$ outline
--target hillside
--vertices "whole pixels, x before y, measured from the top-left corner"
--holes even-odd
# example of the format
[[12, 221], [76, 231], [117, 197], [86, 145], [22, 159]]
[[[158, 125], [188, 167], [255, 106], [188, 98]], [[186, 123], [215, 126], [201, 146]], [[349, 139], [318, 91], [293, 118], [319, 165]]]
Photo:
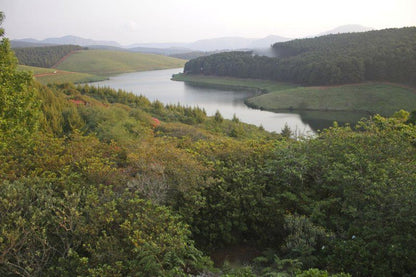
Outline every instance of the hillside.
[[157, 55], [150, 54], [134, 53], [118, 51], [102, 50], [85, 50], [73, 54], [60, 64], [56, 68], [62, 70], [77, 72], [87, 73], [106, 76], [128, 72], [152, 70], [172, 68], [183, 67], [185, 60]]
[[416, 27], [392, 29], [359, 33], [338, 34], [306, 39], [300, 39], [274, 44], [273, 48], [276, 58], [258, 56], [250, 52], [233, 52], [217, 54], [188, 61], [183, 69], [190, 74], [197, 74], [267, 79], [272, 80], [290, 82], [306, 85], [331, 85], [353, 83], [368, 81], [388, 81], [416, 85]]
[[17, 70], [22, 71], [31, 72], [36, 80], [42, 84], [46, 85], [52, 83], [59, 84], [71, 82], [76, 84], [79, 83], [86, 83], [90, 82], [101, 81], [107, 79], [106, 77], [85, 73], [73, 72], [58, 70], [51, 68], [31, 67], [33, 66], [18, 65]]

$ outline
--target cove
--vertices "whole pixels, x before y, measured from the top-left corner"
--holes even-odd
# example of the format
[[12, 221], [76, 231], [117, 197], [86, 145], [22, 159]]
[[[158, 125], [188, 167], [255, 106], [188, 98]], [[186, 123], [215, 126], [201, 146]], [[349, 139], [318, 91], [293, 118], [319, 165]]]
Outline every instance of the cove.
[[301, 116], [295, 113], [278, 113], [253, 109], [245, 105], [244, 99], [254, 96], [256, 92], [250, 91], [239, 91], [194, 86], [186, 83], [171, 80], [172, 75], [182, 72], [182, 68], [129, 73], [127, 73], [110, 77], [109, 80], [93, 83], [95, 86], [119, 89], [139, 95], [143, 95], [152, 101], [158, 100], [164, 104], [179, 104], [185, 106], [197, 106], [206, 110], [208, 116], [213, 116], [218, 109], [225, 119], [232, 119], [234, 115], [241, 121], [250, 124], [261, 126], [267, 131], [280, 133], [286, 123], [297, 135], [309, 135], [315, 133], [308, 123], [303, 122]]

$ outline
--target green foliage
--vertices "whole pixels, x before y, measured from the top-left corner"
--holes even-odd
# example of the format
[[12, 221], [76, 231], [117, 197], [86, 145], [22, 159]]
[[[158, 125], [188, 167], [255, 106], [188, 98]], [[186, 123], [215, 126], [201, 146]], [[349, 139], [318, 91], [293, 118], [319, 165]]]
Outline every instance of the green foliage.
[[[275, 166], [276, 181], [280, 184], [281, 200], [291, 211], [307, 215], [315, 223], [334, 233], [335, 237], [326, 247], [323, 254], [328, 256], [331, 267], [359, 276], [375, 275], [380, 276], [402, 275], [415, 270], [411, 261], [415, 254], [414, 250], [415, 238], [411, 216], [415, 212], [411, 204], [416, 192], [414, 185], [416, 179], [414, 161], [416, 157], [414, 143], [415, 127], [404, 124], [402, 119], [387, 119], [377, 116], [371, 120], [363, 121], [358, 125], [359, 131], [355, 132], [348, 127], [334, 127], [321, 133], [318, 138], [294, 145], [290, 148], [277, 150], [276, 160], [271, 163]], [[398, 245], [400, 252], [393, 251]]]
[[286, 122], [284, 127], [281, 131], [281, 135], [286, 138], [291, 138], [294, 134], [293, 132], [287, 124]]
[[222, 123], [224, 119], [219, 111], [217, 110], [214, 116], [214, 120], [219, 123]]
[[331, 237], [331, 235], [323, 227], [314, 225], [311, 220], [304, 216], [290, 215], [291, 214], [285, 216], [285, 230], [288, 235], [286, 237], [282, 247], [282, 251], [287, 258], [298, 259], [305, 268], [309, 268], [317, 265], [321, 250], [323, 250]]
[[282, 238], [283, 224], [282, 211], [272, 195], [273, 192], [268, 190], [267, 183], [262, 171], [272, 146], [272, 143], [257, 143], [253, 141], [245, 141], [238, 143], [232, 140], [222, 140], [210, 142], [199, 141], [193, 150], [198, 158], [202, 160], [205, 165], [211, 168], [210, 183], [201, 191], [206, 203], [193, 217], [193, 232], [197, 241], [201, 246], [209, 248], [240, 243], [271, 244], [279, 245]]
[[351, 277], [351, 275], [344, 273], [333, 274], [329, 274], [327, 271], [323, 270], [316, 269], [314, 268], [315, 269], [310, 269], [302, 272], [298, 274], [296, 274], [296, 277]]
[[17, 72], [16, 67], [16, 59], [10, 49], [10, 44], [7, 38], [3, 38], [0, 44], [0, 151], [14, 144], [30, 144], [31, 136], [38, 128], [38, 121], [40, 117], [39, 108], [39, 102], [37, 98], [37, 92], [33, 89], [29, 89], [32, 79], [31, 75], [23, 72]]
[[0, 238], [2, 242], [1, 247], [0, 273], [7, 275], [12, 274], [26, 276], [71, 276], [75, 274], [86, 276], [96, 276], [101, 274], [121, 276], [133, 274], [144, 276], [175, 276], [197, 272], [209, 264], [188, 238], [190, 234], [185, 225], [166, 208], [156, 206], [138, 198], [133, 194], [126, 192], [119, 194], [112, 191], [111, 187], [88, 185], [72, 187], [70, 191], [57, 189], [50, 181], [42, 179], [22, 179], [13, 183], [3, 182], [0, 187], [1, 203], [0, 208], [2, 213]]

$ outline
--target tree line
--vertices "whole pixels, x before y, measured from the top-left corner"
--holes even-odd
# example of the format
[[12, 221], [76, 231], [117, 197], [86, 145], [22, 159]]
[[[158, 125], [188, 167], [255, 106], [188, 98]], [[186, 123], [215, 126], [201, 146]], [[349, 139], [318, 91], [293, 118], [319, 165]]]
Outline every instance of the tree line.
[[256, 56], [253, 52], [232, 52], [216, 54], [191, 60], [185, 66], [184, 71], [191, 74], [199, 74], [265, 79], [297, 83], [305, 85], [330, 85], [352, 83], [367, 81], [388, 81], [416, 85], [416, 26], [397, 29], [389, 29], [359, 33], [334, 34], [325, 36], [305, 39], [299, 39], [275, 44], [271, 47], [276, 57]]
[[60, 45], [58, 46], [53, 46], [33, 47], [17, 48], [13, 49], [14, 52], [18, 60], [19, 64], [38, 67], [49, 68], [53, 66], [62, 58], [73, 51], [84, 49], [82, 47], [75, 45]]
[[[260, 128], [244, 124], [237, 119], [225, 120], [219, 112], [209, 118], [202, 109], [175, 105], [166, 105], [124, 91], [69, 84], [43, 86], [33, 80], [30, 73], [16, 71], [16, 61], [7, 39], [2, 39], [0, 50], [0, 153], [0, 276], [15, 276], [263, 276], [411, 276], [416, 273], [416, 226], [414, 222], [416, 189], [416, 138], [415, 113], [400, 111], [391, 118], [376, 116], [361, 121], [354, 129], [335, 125], [312, 138], [292, 139], [290, 130], [285, 130], [284, 135], [267, 133]], [[247, 264], [236, 267], [214, 265], [210, 257], [217, 249], [248, 245], [257, 256]]]

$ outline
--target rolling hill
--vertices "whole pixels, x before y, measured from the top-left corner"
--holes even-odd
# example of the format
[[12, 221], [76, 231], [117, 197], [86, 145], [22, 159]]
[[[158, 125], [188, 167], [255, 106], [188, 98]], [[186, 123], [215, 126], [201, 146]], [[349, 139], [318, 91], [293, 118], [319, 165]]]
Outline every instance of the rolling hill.
[[186, 61], [185, 60], [158, 55], [106, 50], [85, 50], [74, 53], [57, 66], [57, 69], [75, 72], [89, 73], [97, 75], [106, 76], [122, 73], [140, 71], [155, 70], [162, 69], [183, 67]]

